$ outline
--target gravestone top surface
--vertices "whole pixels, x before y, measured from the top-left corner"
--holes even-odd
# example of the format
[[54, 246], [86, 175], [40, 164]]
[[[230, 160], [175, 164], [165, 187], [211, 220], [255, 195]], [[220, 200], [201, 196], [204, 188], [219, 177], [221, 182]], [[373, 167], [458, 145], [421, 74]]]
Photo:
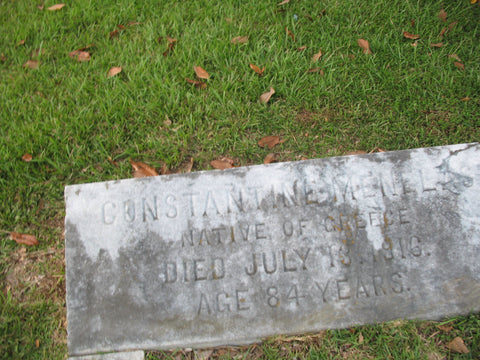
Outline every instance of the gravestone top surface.
[[475, 143], [428, 148], [253, 166], [220, 171], [211, 171], [67, 186], [65, 190], [66, 208], [66, 254], [68, 347], [71, 356], [139, 349], [169, 349], [179, 347], [202, 347], [251, 343], [270, 335], [301, 333], [404, 318], [429, 319], [480, 310], [480, 145]]

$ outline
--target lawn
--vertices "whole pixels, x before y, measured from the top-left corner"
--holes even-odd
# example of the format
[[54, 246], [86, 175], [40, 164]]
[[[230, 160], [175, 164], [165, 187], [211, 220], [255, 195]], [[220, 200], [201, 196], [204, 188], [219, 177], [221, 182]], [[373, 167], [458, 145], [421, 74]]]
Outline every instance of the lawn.
[[[54, 1], [0, 0], [0, 354], [9, 359], [66, 359], [66, 337], [63, 221], [65, 215], [63, 193], [65, 185], [133, 177], [131, 160], [147, 164], [161, 174], [212, 169], [211, 161], [225, 158], [236, 166], [261, 164], [271, 151], [280, 162], [364, 152], [384, 151], [480, 141], [480, 4], [475, 1], [415, 1], [291, 0], [280, 5], [280, 1], [190, 1], [70, 1], [58, 10], [49, 10]], [[353, 358], [432, 359], [480, 357], [480, 315], [469, 314], [440, 322], [396, 322], [311, 334], [303, 337], [270, 339], [252, 347], [215, 350], [202, 354], [219, 358]], [[35, 235], [40, 244], [26, 247], [9, 239], [9, 232]], [[470, 353], [461, 355], [449, 349], [448, 344], [458, 336], [463, 339]], [[266, 136], [279, 136], [282, 142], [271, 149], [259, 147], [257, 142]], [[196, 357], [192, 351], [173, 353], [149, 353], [148, 358]], [[272, 88], [268, 102], [259, 99]]]

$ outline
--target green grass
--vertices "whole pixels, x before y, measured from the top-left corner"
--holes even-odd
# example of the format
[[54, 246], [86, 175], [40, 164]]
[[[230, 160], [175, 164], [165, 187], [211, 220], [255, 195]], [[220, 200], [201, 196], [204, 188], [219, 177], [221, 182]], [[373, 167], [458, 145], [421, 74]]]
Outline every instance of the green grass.
[[[48, 0], [41, 11], [35, 2], [20, 0], [0, 0], [0, 230], [36, 234], [41, 241], [37, 249], [27, 249], [26, 265], [35, 260], [35, 251], [63, 250], [64, 185], [131, 177], [130, 157], [160, 169], [165, 163], [172, 171], [181, 170], [192, 156], [195, 170], [210, 169], [209, 161], [225, 156], [235, 159], [236, 165], [260, 164], [270, 150], [257, 147], [257, 140], [268, 135], [279, 135], [288, 141], [274, 148], [281, 161], [340, 155], [350, 151], [394, 150], [475, 141], [480, 140], [480, 7], [467, 1], [378, 1], [294, 0], [280, 7], [278, 1], [74, 1], [55, 13], [45, 10], [56, 2]], [[1, 321], [0, 352], [11, 358], [63, 358], [66, 353], [65, 330], [57, 330], [64, 314], [63, 279], [56, 262], [49, 258], [33, 269], [35, 275], [55, 276], [50, 294], [46, 286], [31, 286], [28, 273], [18, 275], [25, 286], [21, 295], [8, 285], [13, 271], [12, 257], [21, 247], [3, 236], [0, 245]], [[318, 349], [303, 350], [302, 355], [315, 359], [338, 357], [352, 347], [375, 358], [419, 358], [431, 351], [448, 354], [444, 344], [455, 337], [451, 334], [437, 334], [421, 323], [409, 323], [393, 330], [387, 325], [328, 332]], [[459, 358], [480, 357], [478, 315], [453, 320], [472, 353]], [[203, 91], [185, 81], [185, 77], [195, 79], [194, 65], [203, 67], [211, 76]], [[90, 45], [91, 61], [80, 63], [69, 57], [69, 52]], [[262, 344], [265, 357], [276, 358], [279, 342]], [[368, 39], [373, 54], [365, 55], [357, 44], [357, 39]], [[268, 104], [261, 104], [258, 98], [272, 86], [276, 91]], [[166, 36], [177, 39], [175, 49], [164, 57], [167, 46]], [[403, 31], [421, 35], [417, 45], [402, 36]], [[229, 41], [240, 34], [250, 37], [247, 43], [235, 45]], [[266, 68], [263, 78], [255, 74], [249, 67], [250, 63]], [[41, 62], [37, 70], [22, 66], [32, 57]], [[113, 66], [122, 66], [121, 74], [108, 79], [107, 72]], [[463, 71], [454, 65], [453, 53], [466, 65]], [[447, 23], [437, 18], [442, 5], [448, 15]], [[441, 39], [438, 34], [453, 22], [458, 22]], [[114, 39], [108, 36], [119, 25], [125, 26]], [[316, 64], [310, 60], [321, 48], [323, 56]], [[34, 155], [31, 162], [21, 161], [25, 152]], [[357, 345], [359, 331], [364, 335], [365, 343]], [[323, 70], [323, 75], [306, 71], [318, 67]], [[295, 41], [287, 34], [285, 27], [295, 35]], [[441, 49], [429, 46], [443, 41]], [[402, 335], [399, 342], [392, 331]]]

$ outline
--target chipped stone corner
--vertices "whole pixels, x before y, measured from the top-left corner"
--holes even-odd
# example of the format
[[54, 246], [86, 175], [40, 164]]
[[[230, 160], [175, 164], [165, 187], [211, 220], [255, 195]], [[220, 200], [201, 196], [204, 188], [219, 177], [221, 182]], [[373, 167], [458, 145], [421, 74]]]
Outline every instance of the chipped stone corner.
[[91, 355], [77, 356], [72, 356], [67, 359], [70, 360], [144, 360], [145, 355], [143, 350], [136, 350], [134, 351], [120, 352], [100, 354]]

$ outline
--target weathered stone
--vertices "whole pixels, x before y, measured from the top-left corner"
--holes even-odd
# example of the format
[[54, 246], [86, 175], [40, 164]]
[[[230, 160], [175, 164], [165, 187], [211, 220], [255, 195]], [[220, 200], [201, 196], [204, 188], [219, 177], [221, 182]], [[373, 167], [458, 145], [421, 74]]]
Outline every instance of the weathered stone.
[[401, 318], [436, 319], [444, 316], [480, 310], [480, 144], [464, 144], [449, 146], [255, 166], [225, 170], [68, 186], [66, 190], [66, 238], [68, 345], [71, 356], [134, 349], [162, 349], [250, 343], [270, 335], [309, 332]]

